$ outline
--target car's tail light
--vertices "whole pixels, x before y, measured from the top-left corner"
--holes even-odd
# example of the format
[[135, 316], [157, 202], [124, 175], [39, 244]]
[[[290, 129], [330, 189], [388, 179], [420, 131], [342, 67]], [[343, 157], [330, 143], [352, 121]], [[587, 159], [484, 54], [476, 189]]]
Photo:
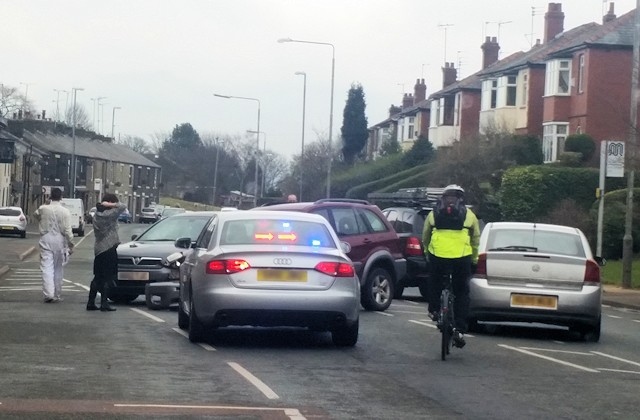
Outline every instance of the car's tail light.
[[334, 277], [351, 277], [355, 276], [355, 272], [353, 267], [351, 264], [335, 262], [319, 262], [314, 268], [315, 270], [320, 272]]
[[227, 260], [213, 260], [208, 262], [206, 266], [206, 274], [231, 274], [243, 271], [250, 268], [249, 263], [244, 260], [236, 259], [231, 259]]
[[598, 284], [601, 282], [600, 275], [600, 268], [598, 264], [593, 260], [587, 260], [585, 269], [584, 282], [586, 284]]
[[408, 237], [406, 242], [405, 249], [405, 255], [410, 256], [422, 256], [423, 254], [420, 239], [416, 237]]
[[481, 253], [480, 255], [479, 253], [475, 274], [472, 275], [477, 278], [486, 278], [487, 274], [487, 268], [486, 253]]
[[24, 220], [25, 222], [25, 217], [24, 216], [20, 216], [19, 219], [19, 221], [23, 222]]

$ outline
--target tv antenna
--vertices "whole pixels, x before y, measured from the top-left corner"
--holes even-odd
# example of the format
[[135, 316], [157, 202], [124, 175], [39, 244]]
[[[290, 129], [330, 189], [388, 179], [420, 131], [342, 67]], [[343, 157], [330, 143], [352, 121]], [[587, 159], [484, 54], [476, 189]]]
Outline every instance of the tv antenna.
[[530, 43], [530, 47], [533, 47], [534, 41], [534, 17], [538, 15], [542, 15], [544, 11], [544, 9], [540, 7], [533, 7], [532, 5], [531, 10], [531, 30], [528, 37]]
[[454, 24], [438, 24], [438, 28], [439, 27], [444, 29], [444, 62], [447, 63], [447, 53], [446, 55], [447, 49], [447, 31], [449, 27], [454, 26]]

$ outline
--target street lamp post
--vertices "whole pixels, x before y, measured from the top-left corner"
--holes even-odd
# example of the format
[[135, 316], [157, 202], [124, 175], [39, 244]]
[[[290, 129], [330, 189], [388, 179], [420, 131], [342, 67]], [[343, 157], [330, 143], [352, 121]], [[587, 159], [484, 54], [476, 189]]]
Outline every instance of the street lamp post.
[[332, 57], [331, 80], [330, 108], [329, 125], [329, 157], [328, 162], [327, 175], [326, 198], [330, 198], [331, 190], [331, 173], [333, 153], [332, 148], [333, 114], [333, 106], [335, 70], [335, 46], [331, 43], [311, 41], [301, 40], [296, 40], [289, 38], [282, 38], [277, 40], [280, 43], [291, 42], [312, 44], [325, 45], [332, 47]]
[[68, 94], [69, 93], [65, 90], [53, 89], [57, 94], [56, 105], [56, 122], [60, 122], [59, 107], [59, 105], [60, 93], [63, 92]]
[[72, 144], [72, 169], [71, 178], [72, 176], [71, 190], [69, 194], [70, 199], [75, 197], [76, 181], [76, 139], [75, 135], [76, 121], [76, 101], [77, 91], [83, 91], [83, 88], [72, 88], [73, 94], [73, 99], [72, 122]]
[[121, 109], [121, 107], [113, 107], [112, 112], [112, 126], [111, 135], [112, 141], [116, 142], [115, 141], [114, 133], [115, 123], [115, 113], [116, 109]]
[[[256, 134], [262, 134], [264, 139], [263, 146], [263, 157], [266, 156], [266, 147], [267, 135], [265, 132], [261, 131], [247, 130], [247, 133]], [[260, 197], [262, 198], [264, 197], [265, 181], [266, 165], [267, 164], [263, 165], [262, 179]], [[258, 147], [259, 149], [259, 145], [258, 143]]]
[[[24, 85], [25, 87], [25, 93], [24, 100], [22, 108], [23, 108], [23, 119], [24, 117], [24, 105], [26, 105], [28, 106], [27, 102], [28, 100], [28, 90], [29, 86], [33, 83], [30, 83], [20, 82], [20, 85]], [[29, 109], [26, 110], [29, 111]]]
[[213, 190], [213, 200], [212, 205], [215, 206], [217, 187], [217, 181], [218, 167], [219, 157], [220, 143], [218, 138], [215, 139], [216, 150], [216, 154], [214, 171]]
[[304, 79], [303, 88], [303, 96], [302, 117], [301, 150], [300, 168], [299, 191], [299, 195], [298, 197], [299, 201], [304, 201], [302, 200], [303, 188], [303, 171], [304, 149], [305, 127], [306, 99], [306, 82], [307, 76], [306, 72], [299, 71], [294, 73], [297, 75], [302, 75]]
[[258, 161], [257, 157], [259, 150], [259, 143], [260, 121], [260, 100], [256, 98], [235, 96], [227, 95], [223, 95], [214, 93], [214, 96], [222, 98], [231, 99], [238, 99], [249, 100], [257, 102], [258, 107], [257, 112], [257, 121], [256, 148], [255, 163], [254, 196], [253, 203], [254, 207], [257, 207], [258, 176]]

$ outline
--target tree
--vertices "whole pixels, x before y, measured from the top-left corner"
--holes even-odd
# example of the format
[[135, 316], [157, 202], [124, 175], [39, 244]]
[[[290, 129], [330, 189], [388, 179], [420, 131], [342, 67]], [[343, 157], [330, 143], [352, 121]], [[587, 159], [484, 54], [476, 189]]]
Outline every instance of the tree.
[[362, 85], [353, 83], [351, 86], [343, 113], [343, 124], [341, 130], [343, 146], [342, 151], [344, 161], [349, 164], [353, 163], [354, 159], [364, 149], [368, 137], [367, 120], [365, 113], [366, 105]]
[[183, 123], [183, 124], [175, 126], [170, 137], [167, 140], [164, 145], [168, 147], [177, 147], [186, 150], [192, 150], [203, 145], [199, 135], [190, 123]]
[[18, 89], [4, 84], [0, 84], [0, 116], [10, 118], [20, 110], [27, 113], [32, 113], [33, 105], [30, 101], [26, 100], [25, 96], [20, 93]]
[[115, 143], [120, 144], [128, 147], [134, 151], [141, 154], [153, 152], [150, 146], [144, 139], [135, 136], [125, 135]]
[[[83, 128], [87, 129], [92, 128], [91, 122], [87, 112], [83, 105], [76, 103], [75, 110], [75, 120], [76, 128]], [[65, 123], [70, 127], [72, 127], [74, 122], [74, 116], [73, 118], [74, 109], [73, 104], [66, 109], [65, 114]]]
[[434, 155], [434, 151], [433, 144], [424, 136], [420, 135], [414, 143], [412, 147], [403, 157], [403, 162], [407, 167], [411, 167], [427, 163], [432, 159]]
[[381, 144], [379, 152], [380, 156], [387, 156], [395, 154], [400, 152], [401, 148], [397, 138], [395, 125], [394, 128], [386, 135]]
[[288, 194], [299, 192], [300, 186], [300, 175], [303, 174], [302, 179], [303, 191], [302, 196], [304, 201], [312, 201], [326, 196], [326, 182], [329, 156], [333, 153], [333, 149], [329, 147], [328, 136], [326, 133], [320, 133], [316, 132], [317, 140], [305, 145], [304, 156], [297, 155], [293, 157], [293, 161], [290, 166], [289, 174], [283, 177], [278, 185], [280, 190]]

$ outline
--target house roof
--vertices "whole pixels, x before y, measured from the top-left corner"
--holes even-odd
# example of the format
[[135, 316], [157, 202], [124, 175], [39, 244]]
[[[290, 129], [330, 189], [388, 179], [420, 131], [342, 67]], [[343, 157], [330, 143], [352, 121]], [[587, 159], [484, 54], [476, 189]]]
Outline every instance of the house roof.
[[[79, 156], [123, 163], [159, 168], [160, 166], [138, 153], [123, 145], [116, 144], [99, 140], [92, 140], [81, 137], [76, 137], [76, 143], [75, 154]], [[71, 137], [49, 133], [43, 133], [38, 131], [32, 132], [25, 130], [23, 136], [29, 143], [33, 143], [35, 147], [53, 153], [73, 154], [73, 143]]]
[[377, 128], [384, 127], [396, 122], [400, 119], [405, 116], [409, 116], [416, 115], [419, 111], [423, 111], [430, 110], [430, 103], [429, 99], [425, 99], [410, 107], [406, 108], [401, 111], [374, 125], [368, 127], [368, 130], [372, 130]]

